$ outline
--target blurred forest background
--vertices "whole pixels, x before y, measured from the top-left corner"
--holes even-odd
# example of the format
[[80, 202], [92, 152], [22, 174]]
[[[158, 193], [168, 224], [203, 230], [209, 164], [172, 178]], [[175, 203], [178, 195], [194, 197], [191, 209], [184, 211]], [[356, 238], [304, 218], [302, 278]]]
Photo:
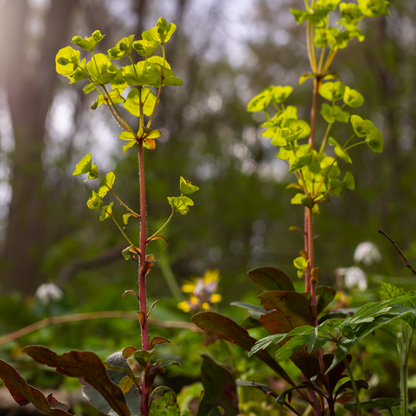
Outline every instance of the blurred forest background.
[[[303, 235], [288, 228], [302, 225], [302, 207], [289, 205], [294, 191], [284, 189], [291, 180], [285, 163], [275, 157], [276, 149], [261, 135], [263, 118], [245, 112], [248, 101], [270, 84], [296, 87], [289, 103], [300, 107], [300, 117], [309, 120], [312, 86], [311, 80], [298, 87], [299, 76], [309, 71], [303, 26], [297, 26], [288, 8], [303, 8], [302, 0], [2, 0], [0, 6], [2, 58], [0, 64], [0, 302], [1, 330], [3, 335], [48, 315], [78, 311], [137, 310], [134, 299], [121, 299], [124, 290], [133, 288], [136, 281], [135, 264], [122, 260], [121, 251], [126, 245], [111, 222], [99, 223], [97, 212], [85, 207], [93, 184], [72, 176], [75, 164], [90, 150], [101, 171], [115, 171], [117, 191], [130, 206], [138, 206], [138, 178], [135, 152], [122, 153], [118, 127], [104, 107], [94, 111], [89, 109], [95, 97], [83, 94], [81, 82], [71, 86], [55, 72], [54, 58], [59, 49], [69, 45], [73, 35], [89, 36], [97, 28], [106, 36], [97, 49], [105, 54], [117, 41], [133, 32], [138, 40], [142, 31], [154, 26], [161, 15], [179, 28], [167, 46], [167, 60], [185, 86], [165, 88], [154, 125], [163, 133], [154, 152], [146, 152], [149, 228], [153, 233], [171, 212], [166, 197], [177, 194], [180, 175], [201, 188], [194, 196], [195, 205], [186, 216], [175, 215], [167, 229], [169, 245], [154, 243], [153, 252], [159, 260], [148, 281], [150, 299], [166, 299], [154, 315], [163, 318], [189, 320], [189, 316], [174, 308], [182, 296], [178, 289], [183, 280], [202, 275], [206, 269], [220, 268], [219, 290], [223, 297], [220, 309], [233, 300], [255, 299], [246, 271], [261, 265], [275, 266], [297, 279], [292, 262], [303, 247]], [[384, 135], [386, 143], [382, 155], [360, 149], [349, 168], [356, 178], [356, 189], [322, 206], [322, 214], [315, 220], [316, 258], [323, 284], [335, 284], [334, 268], [352, 266], [354, 249], [360, 242], [371, 241], [379, 247], [383, 261], [365, 269], [374, 282], [389, 274], [397, 284], [408, 272], [391, 244], [377, 232], [380, 227], [390, 234], [412, 259], [416, 259], [416, 163], [415, 133], [416, 115], [416, 3], [412, 0], [393, 0], [390, 18], [367, 19], [361, 26], [367, 39], [361, 44], [355, 39], [345, 51], [340, 51], [332, 66], [343, 82], [362, 93], [366, 101], [359, 114], [372, 120]], [[46, 310], [32, 298], [38, 286], [46, 281], [58, 284], [66, 294], [63, 301]], [[84, 329], [74, 329], [61, 348], [79, 347], [82, 334], [85, 345], [105, 349], [110, 338], [103, 323], [101, 341], [89, 339], [90, 327], [86, 323]], [[30, 339], [47, 342], [65, 331], [61, 329], [47, 329]], [[129, 226], [129, 236], [138, 240], [138, 226]], [[111, 330], [118, 337], [127, 324], [120, 324]], [[324, 137], [323, 125], [318, 124], [317, 137]]]

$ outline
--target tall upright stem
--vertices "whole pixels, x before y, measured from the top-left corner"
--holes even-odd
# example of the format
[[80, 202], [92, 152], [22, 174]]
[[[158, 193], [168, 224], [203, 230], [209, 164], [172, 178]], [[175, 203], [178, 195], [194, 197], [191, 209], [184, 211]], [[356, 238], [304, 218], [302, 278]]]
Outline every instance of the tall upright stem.
[[[140, 215], [141, 219], [140, 232], [140, 245], [139, 268], [139, 298], [140, 310], [142, 313], [142, 319], [140, 320], [142, 340], [142, 350], [149, 350], [149, 340], [148, 323], [147, 310], [146, 287], [146, 272], [144, 267], [146, 259], [146, 204], [145, 181], [144, 166], [143, 143], [141, 140], [138, 144], [139, 181], [140, 179]], [[149, 411], [149, 405], [148, 401], [150, 389], [150, 386], [146, 386], [145, 373], [146, 369], [142, 369], [142, 385], [141, 408], [141, 412], [143, 416], [147, 416]]]

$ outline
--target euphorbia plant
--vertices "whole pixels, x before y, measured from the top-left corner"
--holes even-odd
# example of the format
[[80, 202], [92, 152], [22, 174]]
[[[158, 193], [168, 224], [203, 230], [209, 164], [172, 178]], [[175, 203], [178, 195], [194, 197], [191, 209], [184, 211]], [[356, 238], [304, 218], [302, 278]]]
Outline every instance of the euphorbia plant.
[[[291, 227], [302, 232], [305, 245], [294, 262], [298, 277], [305, 279], [305, 293], [297, 293], [290, 279], [282, 272], [272, 267], [260, 267], [248, 273], [251, 280], [267, 291], [259, 295], [262, 307], [237, 302], [233, 305], [248, 308], [271, 335], [259, 341], [251, 337], [245, 329], [226, 317], [212, 312], [201, 312], [193, 317], [194, 323], [203, 329], [240, 346], [266, 363], [292, 387], [280, 395], [263, 388], [264, 393], [275, 395], [279, 403], [298, 413], [289, 403], [292, 390], [306, 390], [302, 397], [313, 409], [316, 415], [322, 415], [327, 408], [330, 415], [335, 415], [335, 404], [348, 388], [353, 390], [359, 413], [361, 412], [358, 390], [369, 385], [363, 380], [355, 381], [350, 367], [351, 357], [348, 353], [364, 336], [396, 319], [414, 314], [413, 303], [415, 296], [411, 293], [399, 296], [384, 297], [382, 302], [368, 304], [359, 309], [354, 315], [334, 318], [324, 311], [334, 298], [336, 292], [332, 287], [318, 286], [319, 272], [314, 256], [313, 217], [320, 213], [321, 204], [334, 196], [340, 196], [345, 189], [354, 190], [354, 176], [348, 170], [341, 179], [341, 167], [353, 163], [348, 150], [357, 146], [366, 146], [378, 154], [383, 150], [383, 136], [370, 120], [364, 119], [354, 112], [364, 103], [364, 97], [357, 91], [338, 80], [338, 75], [331, 71], [331, 65], [338, 51], [345, 48], [356, 39], [363, 41], [365, 37], [357, 25], [366, 17], [376, 17], [384, 14], [389, 15], [388, 4], [385, 0], [358, 0], [358, 4], [342, 3], [338, 0], [305, 0], [305, 10], [290, 9], [297, 23], [306, 25], [306, 44], [311, 71], [301, 76], [299, 83], [313, 80], [312, 102], [309, 122], [299, 119], [297, 108], [286, 103], [293, 90], [292, 86], [269, 86], [250, 101], [247, 108], [248, 112], [264, 112], [266, 118], [264, 136], [271, 139], [271, 143], [279, 148], [277, 157], [288, 162], [289, 172], [294, 174], [296, 181], [288, 186], [298, 192], [291, 200], [292, 204], [304, 206], [303, 227]], [[303, 381], [297, 385], [278, 363], [289, 358], [301, 370]], [[326, 122], [324, 137], [317, 137], [317, 123]], [[265, 349], [270, 345], [277, 345], [276, 362]], [[337, 347], [324, 355], [323, 347], [329, 341]], [[340, 18], [333, 27], [331, 15], [337, 8]], [[339, 123], [343, 126], [334, 133], [333, 126]], [[350, 377], [348, 382], [339, 383], [344, 377]], [[253, 387], [261, 388], [258, 383], [252, 382]], [[319, 108], [319, 96], [324, 99]]]
[[[161, 233], [176, 211], [185, 215], [194, 202], [187, 196], [199, 189], [183, 178], [179, 180], [180, 196], [167, 197], [172, 212], [163, 226], [152, 234], [147, 234], [147, 222], [144, 153], [156, 148], [156, 139], [162, 135], [159, 130], [153, 128], [154, 118], [164, 86], [181, 86], [183, 81], [176, 77], [165, 57], [165, 45], [176, 30], [176, 26], [161, 17], [156, 26], [142, 34], [142, 40], [134, 41], [135, 35], [123, 38], [105, 54], [93, 52], [105, 36], [97, 30], [89, 37], [75, 36], [71, 42], [91, 54], [91, 59], [81, 58], [80, 51], [69, 46], [60, 50], [56, 57], [56, 71], [69, 79], [71, 84], [81, 81], [89, 81], [83, 90], [86, 94], [99, 92], [91, 108], [95, 110], [104, 103], [122, 130], [118, 137], [125, 141], [122, 151], [137, 148], [140, 191], [140, 210], [134, 210], [122, 201], [115, 191], [115, 174], [110, 172], [101, 177], [96, 163], [92, 162], [92, 153], [87, 154], [76, 166], [73, 175], [88, 175], [87, 180], [97, 179], [101, 182], [87, 202], [89, 209], [101, 209], [100, 221], [111, 218], [129, 245], [121, 253], [127, 261], [132, 257], [138, 261], [138, 293], [132, 290], [125, 291], [123, 295], [131, 294], [137, 297], [139, 304], [137, 315], [141, 330], [141, 348], [129, 346], [111, 355], [104, 364], [93, 352], [72, 351], [60, 356], [42, 346], [28, 346], [23, 350], [40, 363], [55, 368], [61, 374], [79, 378], [85, 386], [82, 394], [99, 410], [107, 415], [148, 416], [152, 403], [161, 395], [167, 406], [175, 406], [175, 393], [166, 387], [152, 388], [155, 377], [169, 366], [178, 363], [161, 359], [153, 360], [156, 345], [171, 341], [159, 336], [149, 337], [148, 318], [155, 304], [149, 308], [146, 295], [146, 277], [156, 261], [155, 256], [147, 252], [147, 246], [156, 239], [167, 240]], [[31, 402], [41, 410], [52, 415], [67, 415], [68, 406], [58, 402], [52, 396], [45, 398], [40, 391], [28, 385], [16, 371], [7, 363], [0, 361], [0, 376], [20, 406]], [[123, 220], [125, 226], [132, 220], [140, 220], [140, 235], [136, 244], [133, 237], [129, 237], [117, 220], [112, 201], [105, 206], [103, 199], [110, 192], [124, 209]], [[138, 132], [128, 123], [120, 110], [120, 104], [132, 115], [140, 119]], [[127, 361], [130, 357], [135, 358], [140, 367], [141, 376], [136, 376]], [[126, 66], [117, 66], [113, 63], [122, 59], [127, 62]], [[141, 59], [135, 64], [131, 55], [137, 53]], [[160, 46], [163, 56], [154, 55]], [[125, 99], [122, 94], [126, 89], [130, 91]]]

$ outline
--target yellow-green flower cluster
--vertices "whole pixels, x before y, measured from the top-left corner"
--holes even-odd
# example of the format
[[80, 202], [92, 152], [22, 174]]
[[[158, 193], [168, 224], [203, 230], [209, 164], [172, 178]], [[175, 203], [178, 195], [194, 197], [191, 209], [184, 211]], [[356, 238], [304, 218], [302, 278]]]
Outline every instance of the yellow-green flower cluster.
[[191, 312], [195, 313], [201, 310], [206, 310], [210, 308], [212, 304], [218, 303], [222, 300], [222, 296], [216, 292], [219, 279], [219, 269], [212, 270], [208, 269], [204, 274], [204, 276], [199, 278], [195, 278], [191, 281], [182, 285], [182, 292], [191, 294], [189, 299], [179, 303], [177, 307], [186, 312]]

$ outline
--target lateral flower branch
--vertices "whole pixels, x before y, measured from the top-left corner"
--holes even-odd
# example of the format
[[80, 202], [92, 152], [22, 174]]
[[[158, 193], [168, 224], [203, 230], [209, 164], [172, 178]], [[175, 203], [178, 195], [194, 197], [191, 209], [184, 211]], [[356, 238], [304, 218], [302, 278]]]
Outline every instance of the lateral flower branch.
[[[128, 289], [123, 296], [129, 293], [138, 297], [140, 310], [136, 312], [141, 330], [141, 349], [130, 346], [111, 355], [104, 364], [93, 352], [71, 352], [59, 356], [44, 347], [27, 347], [25, 351], [38, 362], [55, 368], [62, 374], [73, 377], [79, 377], [85, 380], [84, 395], [98, 410], [107, 415], [148, 416], [153, 401], [161, 400], [170, 406], [176, 405], [176, 393], [164, 386], [162, 397], [157, 398], [152, 386], [157, 374], [166, 371], [167, 367], [178, 363], [161, 359], [152, 362], [156, 345], [171, 341], [159, 336], [150, 339], [148, 326], [149, 316], [155, 304], [148, 309], [146, 291], [146, 277], [157, 260], [154, 255], [147, 252], [147, 245], [157, 239], [168, 240], [161, 234], [175, 213], [185, 215], [195, 203], [187, 196], [199, 190], [181, 176], [179, 182], [180, 196], [167, 197], [172, 211], [163, 226], [148, 238], [147, 231], [146, 189], [144, 160], [145, 152], [156, 149], [156, 141], [161, 135], [160, 130], [152, 128], [152, 124], [164, 86], [179, 86], [183, 83], [172, 70], [165, 57], [165, 46], [176, 30], [176, 26], [160, 17], [155, 27], [142, 33], [142, 40], [134, 41], [135, 35], [123, 38], [106, 54], [94, 52], [104, 37], [98, 30], [89, 37], [74, 36], [71, 43], [90, 53], [90, 59], [82, 58], [80, 51], [68, 46], [60, 50], [56, 56], [56, 71], [69, 79], [71, 84], [82, 81], [88, 81], [83, 90], [85, 94], [99, 92], [90, 109], [95, 110], [104, 103], [122, 130], [118, 136], [125, 143], [122, 147], [123, 153], [137, 145], [140, 192], [140, 205], [138, 211], [128, 206], [114, 191], [115, 175], [112, 171], [101, 177], [96, 163], [92, 163], [92, 153], [85, 155], [76, 166], [73, 175], [88, 175], [85, 181], [98, 180], [99, 184], [87, 202], [88, 209], [101, 210], [100, 221], [111, 218], [129, 245], [121, 253], [125, 260], [138, 259], [138, 293]], [[32, 403], [46, 413], [56, 415], [68, 414], [66, 405], [56, 405], [56, 400], [43, 397], [41, 393], [22, 382], [20, 375], [9, 365], [0, 361], [0, 375], [19, 404]], [[109, 191], [126, 211], [121, 215], [125, 227], [131, 219], [140, 220], [140, 237], [129, 236], [116, 217], [114, 202], [104, 204], [104, 199]], [[128, 123], [121, 110], [126, 111], [140, 120], [140, 127], [137, 132]], [[134, 374], [126, 360], [133, 356], [139, 364], [141, 371], [139, 377]], [[130, 56], [136, 52], [142, 60], [135, 64]], [[117, 66], [114, 62], [122, 59], [128, 61], [126, 66]], [[155, 55], [160, 46], [162, 50], [162, 56]]]

